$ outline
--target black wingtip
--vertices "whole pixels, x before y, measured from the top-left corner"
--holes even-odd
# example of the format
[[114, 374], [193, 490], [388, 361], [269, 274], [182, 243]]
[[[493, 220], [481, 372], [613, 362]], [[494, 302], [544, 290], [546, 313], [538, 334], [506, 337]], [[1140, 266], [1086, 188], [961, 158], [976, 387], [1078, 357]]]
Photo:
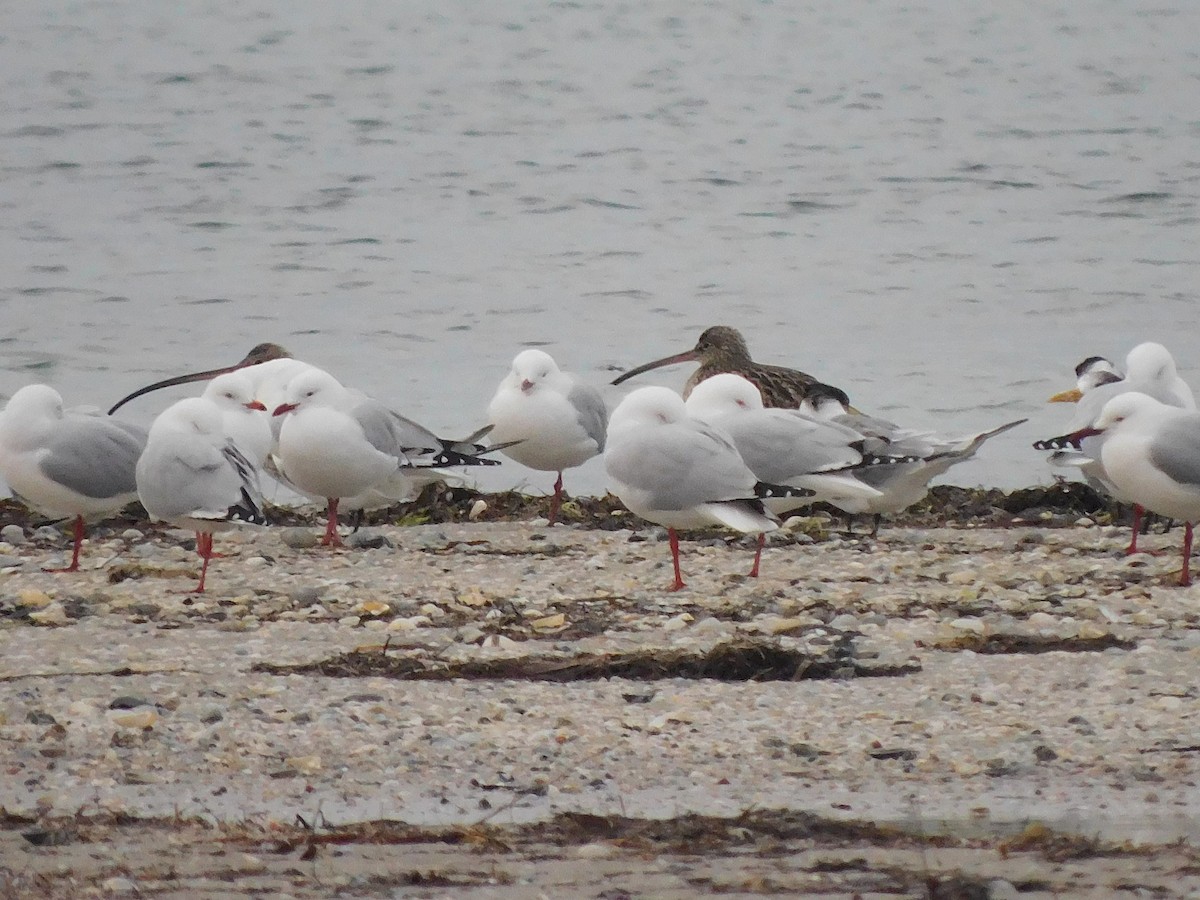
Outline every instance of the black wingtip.
[[755, 486], [755, 496], [760, 499], [777, 498], [802, 498], [815, 496], [816, 492], [806, 488], [774, 484], [759, 481]]
[[1032, 444], [1033, 448], [1040, 451], [1054, 451], [1070, 449], [1080, 450], [1080, 439], [1072, 435], [1063, 435], [1056, 437], [1044, 440], [1037, 441]]

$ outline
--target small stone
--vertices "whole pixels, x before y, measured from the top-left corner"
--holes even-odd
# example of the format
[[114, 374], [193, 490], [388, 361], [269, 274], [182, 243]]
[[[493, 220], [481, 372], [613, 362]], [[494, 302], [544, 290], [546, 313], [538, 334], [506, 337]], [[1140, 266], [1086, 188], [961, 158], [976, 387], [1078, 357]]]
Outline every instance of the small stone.
[[668, 619], [662, 626], [664, 631], [672, 632], [681, 630], [687, 627], [694, 619], [692, 615], [685, 612]]
[[520, 643], [511, 639], [504, 635], [489, 635], [481, 642], [481, 647], [486, 648], [493, 648], [509, 650], [520, 648]]
[[483, 499], [477, 499], [472, 505], [469, 511], [468, 516], [469, 520], [474, 521], [478, 520], [488, 508], [488, 504]]
[[436, 619], [445, 615], [445, 611], [438, 605], [431, 603], [424, 603], [419, 609], [420, 613], [432, 619]]
[[136, 696], [128, 695], [121, 695], [110, 702], [108, 708], [115, 710], [128, 710], [143, 706], [152, 706], [151, 701]]
[[359, 531], [352, 534], [345, 540], [346, 545], [351, 548], [368, 550], [389, 549], [394, 548], [394, 544], [383, 534], [376, 532]]
[[305, 528], [284, 528], [278, 530], [279, 536], [284, 545], [292, 549], [309, 549], [316, 546], [320, 540], [318, 533], [313, 529]]
[[321, 588], [310, 586], [296, 588], [289, 592], [289, 599], [293, 606], [302, 607], [307, 607], [319, 603], [323, 592]]
[[223, 720], [224, 714], [222, 710], [214, 707], [206, 712], [200, 717], [200, 721], [204, 724], [214, 724]]
[[388, 603], [377, 600], [366, 600], [355, 606], [355, 611], [361, 615], [366, 616], [379, 616], [392, 612], [392, 608]]
[[29, 617], [30, 621], [38, 625], [47, 626], [59, 626], [67, 624], [70, 620], [61, 604], [57, 602], [53, 602], [44, 608], [30, 614]]
[[104, 880], [100, 885], [102, 893], [107, 896], [131, 896], [137, 894], [137, 886], [136, 882], [129, 878], [116, 876]]
[[142, 531], [132, 528], [130, 528], [123, 531], [120, 536], [122, 539], [132, 542], [144, 540], [144, 535]]
[[842, 613], [835, 617], [828, 623], [831, 628], [841, 631], [857, 630], [859, 626], [858, 618], [848, 613]]
[[539, 618], [531, 622], [531, 627], [536, 631], [552, 631], [563, 627], [566, 621], [563, 613], [556, 614]]
[[431, 620], [428, 616], [420, 615], [408, 617], [398, 617], [391, 620], [388, 624], [386, 630], [391, 631], [406, 631], [431, 625]]
[[157, 722], [159, 717], [156, 711], [151, 708], [145, 708], [132, 712], [121, 712], [110, 717], [113, 723], [123, 728], [139, 730], [153, 727]]
[[298, 772], [305, 774], [315, 774], [321, 771], [322, 767], [322, 760], [320, 756], [314, 755], [306, 756], [294, 756], [285, 758], [284, 763]]
[[1058, 758], [1058, 754], [1050, 747], [1046, 745], [1040, 745], [1034, 748], [1034, 757], [1040, 762], [1047, 762], [1052, 761]]
[[20, 546], [26, 542], [25, 534], [22, 528], [15, 524], [9, 524], [0, 529], [0, 539], [9, 544], [15, 546]]
[[981, 635], [985, 633], [985, 623], [980, 619], [972, 617], [964, 617], [953, 620], [949, 623], [950, 627], [959, 630]]
[[0, 569], [15, 568], [20, 567], [24, 565], [24, 560], [18, 556], [6, 554], [0, 554]]
[[43, 591], [32, 589], [20, 590], [17, 595], [18, 605], [25, 608], [43, 608], [49, 605], [52, 601], [51, 597]]

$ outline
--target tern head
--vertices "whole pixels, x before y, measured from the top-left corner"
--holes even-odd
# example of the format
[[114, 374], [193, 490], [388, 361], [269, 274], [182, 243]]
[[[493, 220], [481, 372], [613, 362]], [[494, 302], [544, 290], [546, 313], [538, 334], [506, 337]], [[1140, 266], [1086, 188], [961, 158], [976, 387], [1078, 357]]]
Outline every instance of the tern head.
[[1098, 356], [1090, 356], [1076, 365], [1077, 384], [1074, 388], [1054, 394], [1047, 402], [1077, 402], [1090, 391], [1105, 384], [1122, 380], [1124, 377], [1108, 359]]
[[289, 381], [284, 391], [285, 401], [276, 408], [272, 414], [278, 416], [302, 408], [322, 406], [344, 406], [348, 393], [345, 387], [330, 374], [320, 369], [312, 368], [304, 371]]
[[202, 395], [222, 409], [239, 409], [259, 411], [265, 411], [266, 407], [254, 397], [254, 383], [241, 371], [235, 371], [218, 376], [210, 381]]
[[694, 417], [704, 419], [723, 415], [734, 412], [762, 409], [764, 405], [760, 391], [753, 383], [739, 375], [731, 373], [722, 373], [701, 381], [692, 391], [688, 397], [685, 404], [688, 413]]
[[511, 383], [524, 393], [530, 393], [536, 386], [553, 378], [561, 371], [552, 357], [547, 353], [538, 349], [527, 349], [518, 354], [513, 361], [510, 375]]
[[848, 413], [851, 409], [848, 394], [837, 387], [820, 382], [815, 382], [810, 385], [804, 400], [800, 405], [801, 411], [819, 418], [827, 418]]

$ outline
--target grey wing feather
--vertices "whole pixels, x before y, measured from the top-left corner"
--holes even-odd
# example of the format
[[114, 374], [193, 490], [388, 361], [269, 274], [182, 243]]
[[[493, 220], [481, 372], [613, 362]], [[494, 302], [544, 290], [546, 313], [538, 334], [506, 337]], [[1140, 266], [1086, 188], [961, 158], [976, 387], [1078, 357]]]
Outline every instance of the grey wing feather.
[[853, 465], [861, 461], [861, 455], [851, 444], [862, 437], [856, 432], [837, 424], [807, 420], [789, 410], [766, 409], [750, 415], [735, 415], [718, 423], [728, 428], [745, 462], [760, 480], [780, 484], [793, 478], [827, 469]]
[[1167, 422], [1151, 444], [1149, 453], [1151, 462], [1168, 476], [1180, 483], [1200, 488], [1200, 416], [1189, 415]]
[[636, 435], [607, 450], [606, 462], [613, 477], [652, 496], [655, 508], [680, 511], [706, 502], [752, 498], [756, 479], [745, 466], [733, 445], [722, 434], [699, 422], [688, 421], [654, 430], [649, 434]]
[[211, 445], [172, 440], [155, 445], [143, 458], [139, 468], [143, 471], [139, 493], [146, 508], [154, 515], [164, 518], [184, 515], [199, 518], [221, 518], [227, 509], [238, 502], [242, 483], [240, 477], [221, 450]]
[[608, 418], [608, 409], [601, 395], [595, 388], [577, 381], [567, 395], [567, 399], [577, 411], [579, 422], [588, 436], [596, 442], [598, 451], [602, 452], [605, 448]]
[[353, 408], [352, 415], [361, 427], [368, 442], [377, 450], [406, 462], [406, 447], [412, 449], [413, 443], [406, 443], [402, 434], [405, 425], [414, 423], [409, 423], [381, 404], [372, 400], [366, 400]]
[[106, 418], [82, 415], [68, 417], [50, 440], [47, 453], [40, 462], [40, 468], [47, 477], [77, 493], [93, 498], [108, 498], [136, 492], [136, 465], [146, 442], [146, 431], [127, 423], [116, 424]]

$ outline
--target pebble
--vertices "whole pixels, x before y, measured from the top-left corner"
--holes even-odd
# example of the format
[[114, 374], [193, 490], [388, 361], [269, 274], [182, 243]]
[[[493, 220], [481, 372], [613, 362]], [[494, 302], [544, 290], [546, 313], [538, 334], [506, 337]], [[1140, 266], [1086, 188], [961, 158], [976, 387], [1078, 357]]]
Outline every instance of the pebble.
[[380, 533], [359, 530], [345, 539], [346, 545], [351, 548], [363, 550], [394, 549], [394, 545], [387, 537]]
[[292, 549], [308, 549], [318, 546], [322, 536], [313, 528], [286, 527], [277, 529], [278, 536], [284, 545]]
[[0, 569], [22, 567], [26, 561], [19, 556], [6, 554], [0, 554]]
[[20, 546], [26, 543], [26, 539], [23, 528], [15, 524], [9, 524], [0, 529], [0, 539], [9, 544], [15, 547]]

